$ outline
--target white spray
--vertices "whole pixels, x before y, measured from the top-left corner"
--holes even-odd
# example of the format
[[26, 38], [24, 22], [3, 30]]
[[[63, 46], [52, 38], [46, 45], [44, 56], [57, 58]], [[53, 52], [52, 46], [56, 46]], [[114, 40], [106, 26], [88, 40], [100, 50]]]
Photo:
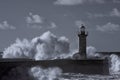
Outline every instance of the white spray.
[[[17, 41], [9, 47], [5, 49], [3, 53], [2, 58], [25, 58], [39, 60], [53, 59], [60, 58], [68, 58], [66, 57], [71, 56], [74, 54], [70, 52], [69, 47], [70, 43], [69, 45], [69, 40], [65, 37], [61, 36], [63, 37], [57, 37], [49, 31], [48, 31], [46, 32], [42, 35], [38, 37], [34, 38], [30, 41], [26, 39], [22, 40], [22, 41], [19, 39], [15, 40]], [[53, 68], [43, 69], [39, 67], [34, 67], [29, 70], [30, 71], [30, 75], [31, 75], [38, 80], [53, 80], [57, 77], [60, 76], [62, 71], [58, 68]], [[110, 70], [114, 72], [116, 72], [120, 71], [120, 58], [116, 55], [111, 55], [110, 57], [111, 63]], [[87, 48], [87, 55], [89, 58], [94, 57], [103, 57], [100, 54], [96, 53], [94, 52], [96, 52], [96, 48], [95, 48], [91, 46], [90, 46], [88, 47]], [[8, 80], [7, 78], [6, 80]], [[59, 72], [56, 72], [57, 71]], [[58, 74], [55, 74], [56, 73]]]
[[62, 73], [62, 70], [58, 68], [53, 68], [43, 69], [39, 67], [34, 67], [32, 68], [31, 68], [29, 72], [30, 72], [31, 76], [32, 76], [37, 80], [58, 80], [60, 77]]
[[69, 40], [65, 37], [63, 36], [58, 38], [53, 34], [49, 31], [46, 32], [42, 35], [39, 37], [37, 37], [35, 38], [30, 41], [29, 41], [26, 39], [25, 38], [22, 42], [20, 39], [15, 40], [17, 41], [9, 47], [4, 50], [3, 55], [2, 57], [5, 58], [28, 58], [38, 60], [53, 59], [56, 57], [60, 57], [62, 56], [63, 58], [63, 55], [68, 55], [69, 53]]
[[[57, 37], [49, 31], [46, 32], [42, 35], [39, 37], [34, 38], [30, 41], [26, 39], [22, 40], [22, 41], [19, 39], [15, 40], [17, 41], [9, 47], [5, 49], [3, 53], [2, 58], [25, 58], [39, 60], [53, 59], [58, 58], [66, 58], [69, 54], [70, 56], [69, 47], [69, 40], [67, 38], [63, 36], [58, 38], [59, 37]], [[52, 68], [44, 69], [39, 66], [37, 67], [33, 67], [29, 69], [27, 67], [24, 71], [24, 68], [15, 68], [9, 72], [8, 76], [6, 76], [2, 79], [5, 80], [52, 80], [56, 79], [62, 74], [62, 70], [58, 68]], [[28, 74], [28, 70], [29, 72], [31, 74]], [[14, 76], [12, 77], [10, 79], [10, 76]], [[23, 76], [24, 79], [22, 79]], [[19, 78], [20, 76], [21, 78]], [[14, 75], [15, 74], [17, 75]]]

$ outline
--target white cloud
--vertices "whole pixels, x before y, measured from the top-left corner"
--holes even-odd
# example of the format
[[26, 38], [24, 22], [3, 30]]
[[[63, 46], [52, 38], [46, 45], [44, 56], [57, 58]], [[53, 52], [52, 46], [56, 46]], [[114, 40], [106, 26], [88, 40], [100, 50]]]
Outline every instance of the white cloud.
[[58, 26], [53, 22], [51, 22], [51, 28], [56, 28]]
[[77, 5], [85, 3], [101, 3], [99, 4], [104, 3], [106, 2], [103, 0], [56, 0], [54, 3], [54, 4], [59, 5]]
[[85, 1], [83, 0], [59, 0], [55, 1], [55, 4], [60, 5], [76, 5], [81, 4]]
[[4, 22], [0, 23], [0, 29], [5, 30], [9, 29], [13, 30], [17, 28], [7, 23], [9, 22], [6, 21], [2, 21]]
[[87, 2], [94, 3], [98, 3], [102, 4], [105, 3], [105, 0], [86, 0]]
[[83, 24], [84, 26], [85, 24], [85, 22], [81, 20], [79, 20], [74, 23], [79, 27]]
[[120, 25], [111, 23], [112, 22], [108, 22], [107, 24], [100, 26], [101, 25], [97, 25], [97, 30], [104, 32], [106, 31], [107, 32], [111, 32], [120, 30], [119, 29]]
[[56, 22], [53, 22], [49, 21], [37, 14], [34, 14], [30, 12], [28, 16], [27, 15], [26, 20], [28, 27], [40, 29], [43, 28], [47, 28], [52, 29], [57, 27], [55, 23]]
[[108, 15], [102, 14], [99, 13], [98, 15], [98, 13], [92, 14], [93, 13], [87, 13], [88, 17], [91, 18], [104, 17]]
[[117, 8], [113, 8], [111, 12], [110, 10], [110, 12], [105, 14], [101, 13], [87, 13], [88, 17], [91, 18], [104, 17], [120, 17], [120, 12]]
[[116, 8], [114, 8], [110, 14], [112, 16], [120, 17], [120, 11]]
[[30, 15], [26, 17], [27, 24], [28, 23], [32, 24], [35, 23], [42, 23], [43, 21], [42, 17], [36, 14], [34, 15], [31, 13], [28, 14]]

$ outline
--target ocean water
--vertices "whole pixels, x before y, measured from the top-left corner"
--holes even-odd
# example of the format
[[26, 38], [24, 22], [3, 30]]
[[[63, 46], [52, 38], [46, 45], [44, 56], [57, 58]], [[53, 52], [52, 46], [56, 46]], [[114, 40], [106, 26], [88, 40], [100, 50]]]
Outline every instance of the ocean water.
[[62, 74], [62, 76], [57, 80], [120, 80], [120, 74], [119, 73], [115, 73], [108, 75], [92, 75], [82, 74], [78, 73], [80, 74], [70, 73], [66, 73]]
[[110, 74], [108, 75], [96, 75], [98, 74], [94, 75], [87, 74], [75, 73], [62, 73], [61, 69], [57, 68], [52, 68], [45, 70], [42, 69], [37, 67], [34, 67], [34, 71], [32, 73], [34, 74], [32, 74], [35, 79], [36, 77], [36, 80], [120, 80], [120, 72], [110, 72]]
[[120, 80], [120, 72], [115, 72], [115, 73], [113, 72], [108, 75], [91, 75], [87, 74], [75, 73], [62, 73], [62, 70], [61, 69], [56, 67], [57, 68], [53, 68], [43, 69], [38, 66], [37, 67], [33, 67], [29, 69], [22, 68], [20, 67], [12, 69], [8, 74], [9, 75], [2, 76], [4, 77], [0, 80]]
[[23, 75], [25, 76], [21, 76], [17, 75], [17, 77], [12, 75], [10, 76], [12, 77], [8, 76], [10, 77], [6, 76], [1, 80], [120, 80], [120, 73], [116, 73], [108, 75], [92, 75], [77, 73], [79, 74], [73, 73], [62, 73], [62, 74], [58, 76], [54, 76], [46, 75], [43, 73], [45, 75], [39, 75], [39, 77], [35, 77], [29, 76], [25, 75], [27, 76]]

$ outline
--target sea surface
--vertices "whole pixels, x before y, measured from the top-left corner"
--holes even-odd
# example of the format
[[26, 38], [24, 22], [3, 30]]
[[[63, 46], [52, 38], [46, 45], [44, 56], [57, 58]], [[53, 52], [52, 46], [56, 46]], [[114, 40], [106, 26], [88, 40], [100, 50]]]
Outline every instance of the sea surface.
[[120, 80], [120, 74], [119, 73], [115, 73], [108, 75], [90, 75], [82, 74], [78, 73], [80, 74], [70, 73], [66, 73], [62, 74], [62, 76], [57, 80]]
[[26, 70], [19, 68], [14, 69], [9, 72], [8, 75], [5, 76], [1, 79], [4, 80], [120, 80], [120, 72], [114, 72], [113, 74], [113, 72], [108, 75], [92, 75], [77, 73], [63, 73], [62, 74], [61, 69], [57, 68], [53, 68], [43, 69], [39, 67], [35, 67], [31, 68], [29, 72], [31, 73], [28, 74], [27, 70]]

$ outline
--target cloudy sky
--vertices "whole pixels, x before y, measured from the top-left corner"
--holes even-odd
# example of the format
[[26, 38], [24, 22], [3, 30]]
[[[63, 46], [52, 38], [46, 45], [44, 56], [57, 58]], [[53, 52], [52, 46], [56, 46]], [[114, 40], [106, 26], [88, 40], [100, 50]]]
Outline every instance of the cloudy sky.
[[89, 33], [87, 44], [88, 46], [92, 46], [96, 47], [98, 51], [120, 51], [120, 0], [0, 0], [0, 51], [2, 51], [10, 45], [15, 42], [16, 38], [20, 38], [21, 40], [25, 38], [29, 39], [30, 40], [35, 37], [38, 36], [47, 31], [51, 31], [54, 34], [58, 36], [65, 36], [70, 39], [71, 47], [72, 49], [76, 49], [78, 46], [78, 40], [77, 36], [78, 28], [82, 23], [86, 26]]

